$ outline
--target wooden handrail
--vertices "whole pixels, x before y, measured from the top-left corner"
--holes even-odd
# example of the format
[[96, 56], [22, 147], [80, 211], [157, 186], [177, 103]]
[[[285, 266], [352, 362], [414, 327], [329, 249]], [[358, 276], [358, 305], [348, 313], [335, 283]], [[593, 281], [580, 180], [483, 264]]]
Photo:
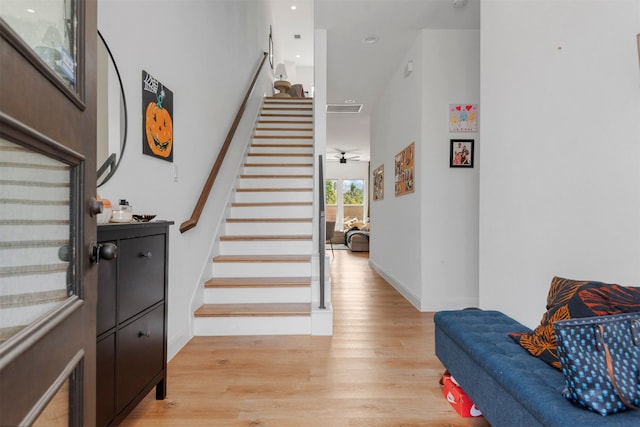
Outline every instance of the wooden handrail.
[[263, 58], [255, 74], [250, 86], [247, 91], [243, 101], [239, 109], [213, 166], [190, 218], [180, 225], [180, 232], [182, 233], [195, 227], [198, 222], [216, 178], [235, 133], [244, 112], [248, 100], [266, 60], [268, 53], [264, 52]]

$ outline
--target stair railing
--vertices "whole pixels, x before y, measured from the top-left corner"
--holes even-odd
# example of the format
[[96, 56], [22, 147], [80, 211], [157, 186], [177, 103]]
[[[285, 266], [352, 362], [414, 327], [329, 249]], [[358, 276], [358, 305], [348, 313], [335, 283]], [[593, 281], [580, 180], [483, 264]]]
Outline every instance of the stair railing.
[[319, 154], [318, 173], [318, 181], [319, 189], [318, 193], [319, 219], [319, 236], [318, 240], [319, 244], [319, 277], [320, 299], [319, 309], [325, 309], [325, 261], [326, 239], [326, 223], [325, 200], [325, 194], [323, 164], [323, 156]]
[[203, 210], [229, 147], [232, 141], [238, 126], [241, 120], [249, 98], [254, 88], [255, 84], [267, 58], [268, 53], [264, 52], [263, 57], [250, 85], [246, 93], [243, 101], [237, 113], [215, 162], [205, 183], [199, 198], [189, 219], [182, 223], [179, 228], [181, 233], [187, 231], [196, 226]]

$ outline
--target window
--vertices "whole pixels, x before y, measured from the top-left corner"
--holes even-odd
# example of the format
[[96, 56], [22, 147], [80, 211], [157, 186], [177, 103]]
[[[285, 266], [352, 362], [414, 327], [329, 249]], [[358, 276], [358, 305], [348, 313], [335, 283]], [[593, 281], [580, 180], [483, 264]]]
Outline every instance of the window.
[[355, 219], [364, 222], [366, 216], [365, 212], [367, 200], [366, 191], [366, 181], [362, 179], [330, 179], [325, 181], [326, 221], [336, 221], [337, 225], [337, 229], [343, 229], [344, 224]]
[[343, 218], [344, 223], [356, 218], [363, 222], [364, 218], [364, 186], [365, 188], [364, 180], [343, 180], [342, 185]]

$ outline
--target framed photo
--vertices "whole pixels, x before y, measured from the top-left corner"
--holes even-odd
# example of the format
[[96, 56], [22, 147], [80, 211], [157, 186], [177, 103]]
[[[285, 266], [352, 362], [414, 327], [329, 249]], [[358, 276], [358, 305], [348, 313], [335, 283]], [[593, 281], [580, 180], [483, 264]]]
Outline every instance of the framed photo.
[[384, 163], [377, 168], [373, 170], [373, 183], [374, 187], [373, 196], [373, 200], [382, 200], [384, 197]]
[[395, 156], [395, 195], [400, 196], [406, 194], [415, 192], [415, 142], [413, 142]]
[[473, 168], [474, 160], [474, 139], [450, 139], [450, 167], [460, 167]]

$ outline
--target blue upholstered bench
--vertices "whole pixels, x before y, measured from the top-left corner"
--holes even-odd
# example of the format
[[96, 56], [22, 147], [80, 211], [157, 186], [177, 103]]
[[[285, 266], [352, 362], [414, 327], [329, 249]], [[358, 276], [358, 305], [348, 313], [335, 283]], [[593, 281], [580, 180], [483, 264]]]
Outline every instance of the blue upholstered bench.
[[627, 411], [605, 417], [574, 405], [561, 395], [565, 383], [563, 374], [543, 361], [532, 356], [507, 335], [511, 332], [531, 330], [499, 311], [468, 310], [440, 311], [434, 315], [436, 355], [482, 412], [493, 427], [524, 427], [543, 426], [547, 427], [640, 426], [640, 411]]

